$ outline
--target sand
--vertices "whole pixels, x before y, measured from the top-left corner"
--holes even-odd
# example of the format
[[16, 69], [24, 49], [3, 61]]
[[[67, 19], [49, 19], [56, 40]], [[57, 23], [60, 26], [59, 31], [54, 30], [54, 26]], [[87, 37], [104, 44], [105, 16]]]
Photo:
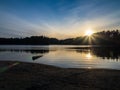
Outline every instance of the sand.
[[1, 61], [0, 64], [0, 90], [120, 90], [120, 70], [114, 70], [96, 69], [79, 69], [61, 68], [48, 65], [31, 63], [15, 62], [8, 62], [10, 61], [5, 62]]

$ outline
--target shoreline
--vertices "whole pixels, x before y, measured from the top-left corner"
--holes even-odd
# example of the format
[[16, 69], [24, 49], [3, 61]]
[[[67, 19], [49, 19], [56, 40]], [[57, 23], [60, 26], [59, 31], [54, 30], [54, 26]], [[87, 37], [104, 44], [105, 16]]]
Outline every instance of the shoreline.
[[120, 86], [120, 70], [108, 69], [95, 69], [71, 68], [62, 68], [49, 65], [33, 63], [29, 63], [14, 61], [0, 61], [0, 90], [39, 90], [69, 90], [67, 89], [74, 90], [81, 90], [79, 89], [86, 90], [119, 90]]
[[79, 69], [80, 71], [80, 69], [91, 70], [107, 70], [116, 71], [120, 71], [119, 69], [105, 68], [88, 68], [90, 67], [86, 68], [77, 68], [79, 67], [75, 68], [73, 68], [69, 67], [71, 68], [67, 67], [69, 68], [63, 67], [61, 67], [47, 64], [39, 63], [34, 62], [30, 62], [18, 61], [7, 60], [3, 61], [0, 61], [0, 66], [1, 68], [1, 64], [9, 64], [17, 62], [20, 63], [30, 64], [33, 65], [33, 64], [38, 65], [46, 66], [51, 67], [65, 69], [77, 69], [75, 70]]

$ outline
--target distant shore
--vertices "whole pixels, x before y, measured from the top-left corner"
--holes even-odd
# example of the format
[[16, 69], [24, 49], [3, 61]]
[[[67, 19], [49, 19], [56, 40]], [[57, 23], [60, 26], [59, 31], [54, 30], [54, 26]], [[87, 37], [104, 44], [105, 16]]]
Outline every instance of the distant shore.
[[114, 70], [96, 69], [79, 69], [61, 68], [48, 65], [31, 63], [16, 62], [6, 61], [0, 61], [0, 90], [119, 90], [120, 88], [120, 70]]

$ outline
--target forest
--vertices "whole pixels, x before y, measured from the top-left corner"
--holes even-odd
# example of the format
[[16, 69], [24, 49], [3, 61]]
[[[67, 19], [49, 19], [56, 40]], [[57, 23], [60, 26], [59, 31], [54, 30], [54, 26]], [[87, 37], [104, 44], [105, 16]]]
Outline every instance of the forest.
[[44, 36], [34, 36], [22, 38], [5, 38], [1, 37], [0, 40], [0, 45], [120, 45], [120, 31], [118, 30], [111, 30], [113, 31], [108, 30], [107, 31], [103, 31], [95, 33], [90, 36], [82, 36], [74, 38], [69, 38], [61, 40], [60, 40], [56, 38], [52, 38]]

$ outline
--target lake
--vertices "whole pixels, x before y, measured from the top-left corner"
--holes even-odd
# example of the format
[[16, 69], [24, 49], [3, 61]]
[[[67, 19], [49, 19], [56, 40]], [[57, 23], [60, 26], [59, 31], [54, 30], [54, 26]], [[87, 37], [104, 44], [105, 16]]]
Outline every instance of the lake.
[[42, 45], [44, 46], [38, 45], [0, 45], [0, 61], [20, 61], [25, 62], [38, 63], [50, 65], [67, 68], [86, 68], [90, 69], [95, 68], [114, 69], [120, 70], [120, 48], [116, 47], [97, 46], [83, 45], [47, 45], [49, 46]]

